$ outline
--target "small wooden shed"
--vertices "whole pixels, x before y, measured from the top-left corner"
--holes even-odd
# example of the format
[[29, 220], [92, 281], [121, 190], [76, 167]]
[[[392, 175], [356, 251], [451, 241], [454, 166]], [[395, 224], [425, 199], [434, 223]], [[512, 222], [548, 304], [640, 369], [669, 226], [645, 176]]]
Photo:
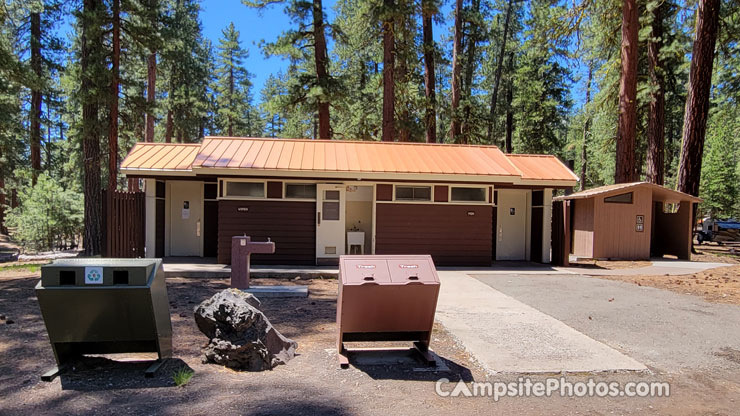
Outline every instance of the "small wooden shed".
[[642, 260], [665, 255], [674, 255], [681, 259], [690, 259], [692, 234], [692, 211], [700, 199], [691, 195], [646, 182], [637, 182], [603, 186], [555, 198], [556, 201], [564, 201], [569, 218], [570, 253], [578, 257], [600, 259]]

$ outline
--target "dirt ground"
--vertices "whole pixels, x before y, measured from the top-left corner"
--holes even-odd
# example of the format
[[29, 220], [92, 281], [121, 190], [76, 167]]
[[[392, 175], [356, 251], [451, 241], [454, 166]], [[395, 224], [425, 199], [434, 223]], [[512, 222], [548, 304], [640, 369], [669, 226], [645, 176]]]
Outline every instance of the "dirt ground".
[[[619, 276], [590, 276], [596, 278], [622, 281], [657, 288], [670, 290], [679, 293], [697, 295], [711, 302], [740, 305], [740, 245], [734, 244], [726, 244], [707, 243], [695, 246], [697, 254], [692, 255], [692, 261], [726, 263], [728, 267], [721, 267], [690, 275], [674, 276], [659, 275]], [[645, 267], [652, 263], [645, 261], [619, 261], [584, 260], [570, 265], [588, 268], [599, 268], [612, 270]]]
[[638, 285], [670, 290], [679, 293], [695, 295], [702, 297], [708, 301], [713, 302], [740, 305], [740, 265], [730, 265], [730, 266], [713, 269], [690, 275], [672, 276], [663, 275], [659, 276], [591, 276], [600, 278], [630, 282]]
[[[286, 365], [261, 373], [236, 372], [214, 364], [202, 364], [200, 349], [207, 341], [195, 325], [191, 311], [198, 303], [227, 286], [227, 279], [196, 279], [175, 278], [167, 280], [174, 334], [174, 358], [167, 361], [154, 378], [145, 379], [142, 372], [149, 365], [139, 359], [115, 362], [99, 357], [86, 358], [51, 383], [41, 382], [39, 376], [55, 364], [33, 289], [38, 280], [38, 273], [16, 270], [0, 271], [0, 391], [0, 414], [219, 414], [425, 414], [542, 413], [633, 414], [653, 413], [694, 414], [700, 413], [731, 414], [726, 402], [715, 403], [714, 390], [726, 387], [696, 381], [697, 374], [689, 376], [643, 373], [575, 374], [567, 376], [569, 382], [589, 380], [626, 382], [659, 380], [671, 382], [671, 398], [605, 398], [547, 397], [505, 398], [498, 402], [489, 397], [457, 398], [441, 397], [435, 393], [435, 382], [443, 377], [453, 381], [518, 381], [522, 374], [486, 374], [444, 328], [436, 325], [431, 346], [450, 370], [433, 371], [412, 359], [404, 357], [396, 362], [363, 363], [361, 354], [352, 355], [350, 370], [338, 369], [335, 351], [336, 280], [294, 280], [256, 279], [253, 284], [304, 284], [309, 286], [310, 297], [306, 299], [263, 299], [262, 309], [279, 331], [298, 342], [298, 356]], [[174, 386], [172, 374], [181, 367], [194, 370], [193, 379], [184, 387]], [[533, 380], [543, 380], [546, 375], [532, 375]], [[445, 385], [448, 392], [455, 385]]]
[[698, 254], [692, 254], [692, 261], [727, 263], [732, 264], [740, 264], [740, 243], [726, 243], [721, 245], [714, 243], [704, 243], [703, 245], [695, 244], [694, 247]]

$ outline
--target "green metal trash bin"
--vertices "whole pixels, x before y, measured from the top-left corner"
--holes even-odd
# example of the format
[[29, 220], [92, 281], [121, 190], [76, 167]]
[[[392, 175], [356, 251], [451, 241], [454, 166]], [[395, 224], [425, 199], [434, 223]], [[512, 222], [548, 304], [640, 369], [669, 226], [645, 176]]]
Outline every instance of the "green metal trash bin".
[[172, 357], [172, 329], [162, 259], [63, 259], [41, 267], [41, 280], [35, 288], [41, 311], [58, 366], [57, 372], [51, 371], [43, 377], [51, 380], [71, 358], [86, 354], [99, 354], [157, 352], [159, 360], [147, 370], [146, 376], [152, 376], [163, 359]]

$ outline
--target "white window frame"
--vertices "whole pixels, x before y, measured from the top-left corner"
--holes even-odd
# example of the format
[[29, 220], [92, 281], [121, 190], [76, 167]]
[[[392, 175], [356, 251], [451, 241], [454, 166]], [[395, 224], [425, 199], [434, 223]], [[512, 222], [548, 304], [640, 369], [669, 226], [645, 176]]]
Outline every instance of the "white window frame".
[[[231, 200], [265, 200], [267, 192], [266, 186], [267, 180], [255, 180], [236, 178], [234, 179], [219, 179], [219, 182], [222, 182], [223, 190], [223, 195], [219, 195], [218, 199]], [[228, 194], [228, 182], [243, 183], [258, 183], [262, 184], [263, 188], [263, 197], [243, 196], [238, 196], [236, 195], [232, 196]]]
[[[392, 202], [405, 203], [427, 204], [434, 203], [434, 184], [416, 183], [404, 183], [400, 184], [393, 184], [392, 195]], [[414, 199], [410, 200], [404, 199], [397, 199], [396, 197], [397, 187], [424, 187], [430, 189], [430, 198], [427, 200], [418, 200]]]
[[290, 183], [290, 185], [312, 185], [317, 186], [318, 182], [314, 181], [298, 180], [292, 180], [288, 181], [283, 181], [283, 188], [282, 199], [288, 201], [305, 201], [303, 202], [312, 201], [316, 201], [318, 198], [291, 198], [287, 197], [287, 187]]
[[[448, 203], [471, 205], [492, 205], [493, 202], [489, 203], [489, 192], [490, 186], [470, 185], [448, 185]], [[484, 200], [480, 201], [462, 200], [452, 200], [452, 188], [465, 188], [482, 189], [484, 192]]]

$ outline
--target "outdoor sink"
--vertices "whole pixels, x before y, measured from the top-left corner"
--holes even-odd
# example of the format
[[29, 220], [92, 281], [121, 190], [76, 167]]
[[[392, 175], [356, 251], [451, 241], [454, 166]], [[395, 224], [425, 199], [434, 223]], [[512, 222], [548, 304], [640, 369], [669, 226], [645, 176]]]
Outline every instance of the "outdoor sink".
[[263, 242], [253, 242], [250, 237], [246, 237], [239, 241], [245, 241], [246, 245], [246, 249], [247, 253], [262, 254], [273, 254], [275, 251], [275, 243], [271, 241]]

